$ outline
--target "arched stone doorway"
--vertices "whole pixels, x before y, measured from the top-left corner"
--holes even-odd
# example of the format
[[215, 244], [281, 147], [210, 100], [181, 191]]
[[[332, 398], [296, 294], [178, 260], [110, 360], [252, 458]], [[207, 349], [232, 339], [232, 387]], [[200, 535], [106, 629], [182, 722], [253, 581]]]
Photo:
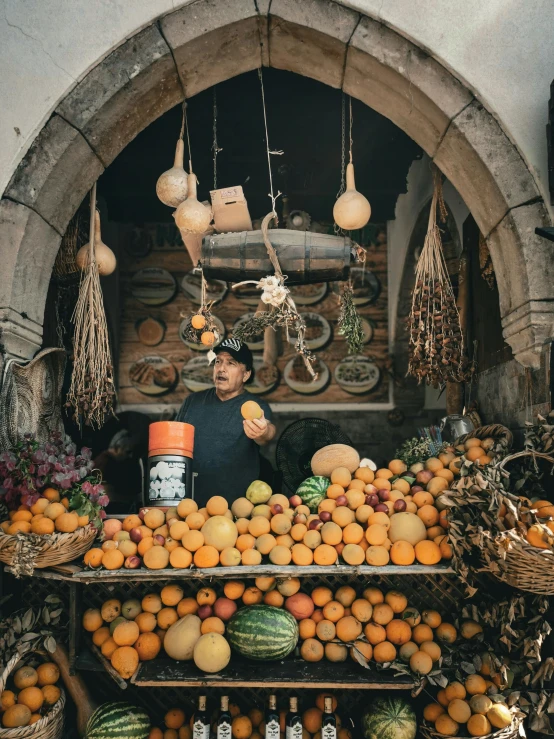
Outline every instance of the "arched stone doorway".
[[418, 47], [380, 23], [330, 0], [236, 0], [201, 0], [165, 16], [121, 45], [90, 71], [57, 108], [16, 171], [0, 204], [0, 227], [3, 274], [0, 286], [0, 325], [4, 350], [19, 357], [31, 357], [40, 345], [45, 298], [54, 259], [67, 223], [90, 187], [126, 144], [151, 122], [183, 99], [226, 79], [264, 65], [295, 72], [342, 89], [392, 120], [421, 146], [456, 187], [488, 242], [498, 280], [504, 336], [523, 365], [537, 365], [541, 346], [552, 334], [554, 311], [554, 266], [549, 245], [533, 233], [536, 226], [548, 224], [548, 217], [534, 180], [520, 155], [491, 114], [453, 75]]

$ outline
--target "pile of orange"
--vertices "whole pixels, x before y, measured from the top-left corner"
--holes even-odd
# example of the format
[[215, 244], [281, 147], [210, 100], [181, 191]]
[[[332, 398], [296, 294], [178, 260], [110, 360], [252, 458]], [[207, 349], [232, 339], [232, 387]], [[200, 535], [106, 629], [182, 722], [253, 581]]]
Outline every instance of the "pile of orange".
[[499, 695], [494, 683], [477, 674], [468, 676], [464, 683], [458, 682], [452, 682], [438, 692], [436, 702], [431, 703], [426, 706], [423, 713], [425, 721], [434, 725], [436, 731], [445, 736], [459, 736], [461, 732], [473, 737], [481, 737], [510, 726], [512, 722], [512, 714], [509, 708]]
[[61, 697], [61, 691], [57, 684], [61, 675], [56, 663], [46, 662], [33, 666], [29, 664], [21, 667], [10, 677], [6, 688], [0, 695], [0, 711], [3, 728], [16, 728], [34, 724], [42, 718], [51, 710]]
[[[265, 735], [265, 706], [255, 706], [242, 714], [239, 704], [229, 703], [229, 710], [232, 721], [232, 735], [234, 739], [262, 739]], [[188, 721], [184, 710], [180, 708], [171, 708], [164, 716], [164, 728], [152, 727], [148, 739], [192, 739], [192, 728], [194, 721], [194, 713], [190, 716]], [[315, 705], [304, 709], [302, 714], [303, 734], [304, 739], [321, 739], [321, 730], [325, 697], [331, 697], [335, 711], [338, 705], [336, 697], [330, 693], [319, 693], [316, 698]], [[341, 717], [335, 713], [337, 724], [337, 739], [352, 739], [352, 734], [346, 727], [342, 727]], [[210, 714], [211, 728], [215, 736], [219, 706], [215, 703], [208, 707]], [[283, 706], [279, 711], [281, 733], [284, 737], [287, 708]]]
[[345, 661], [350, 656], [353, 660], [385, 664], [399, 660], [409, 665], [411, 671], [419, 675], [426, 675], [435, 667], [441, 657], [441, 644], [452, 644], [458, 639], [458, 632], [454, 625], [443, 621], [441, 615], [436, 610], [425, 610], [421, 612], [409, 605], [407, 597], [399, 591], [390, 591], [386, 593], [375, 587], [369, 587], [359, 594], [352, 586], [342, 586], [334, 594], [329, 587], [321, 586], [314, 589], [310, 595], [314, 608], [312, 614], [299, 622], [300, 637], [302, 641], [301, 655], [306, 661], [315, 662], [325, 659], [335, 662]]
[[80, 516], [74, 511], [69, 511], [69, 498], [61, 497], [59, 491], [53, 488], [46, 488], [41, 495], [33, 505], [29, 506], [21, 504], [16, 511], [10, 511], [8, 519], [0, 524], [0, 528], [6, 535], [14, 535], [19, 533], [28, 534], [50, 535], [57, 532], [62, 533], [72, 533], [81, 527], [87, 526], [89, 522], [88, 515]]

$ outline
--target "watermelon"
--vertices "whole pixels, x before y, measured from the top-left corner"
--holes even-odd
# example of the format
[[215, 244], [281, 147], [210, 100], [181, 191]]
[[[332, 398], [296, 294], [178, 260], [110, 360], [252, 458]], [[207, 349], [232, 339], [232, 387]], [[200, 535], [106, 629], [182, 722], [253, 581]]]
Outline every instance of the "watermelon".
[[369, 710], [362, 718], [362, 726], [365, 739], [415, 739], [417, 731], [417, 721], [412, 706], [404, 699], [397, 697], [388, 697], [375, 700], [370, 706]]
[[330, 484], [330, 479], [323, 476], [315, 476], [305, 479], [298, 488], [295, 494], [299, 495], [305, 505], [307, 505], [312, 513], [316, 513], [320, 503], [326, 496], [326, 491]]
[[295, 619], [287, 610], [265, 605], [255, 605], [239, 609], [227, 624], [226, 636], [233, 649], [243, 656], [255, 660], [277, 660], [285, 658], [295, 649], [299, 636], [299, 629]]
[[110, 702], [102, 705], [94, 711], [87, 724], [85, 735], [86, 739], [147, 739], [150, 732], [150, 719], [143, 709], [125, 702]]

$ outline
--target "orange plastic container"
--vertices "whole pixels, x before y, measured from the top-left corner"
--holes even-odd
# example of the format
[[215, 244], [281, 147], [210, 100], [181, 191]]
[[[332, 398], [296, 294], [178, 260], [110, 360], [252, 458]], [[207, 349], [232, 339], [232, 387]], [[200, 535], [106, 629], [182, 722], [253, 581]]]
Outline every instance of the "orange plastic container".
[[194, 426], [186, 423], [173, 421], [161, 421], [150, 424], [149, 429], [149, 457], [164, 455], [169, 455], [184, 456], [193, 459], [194, 443]]

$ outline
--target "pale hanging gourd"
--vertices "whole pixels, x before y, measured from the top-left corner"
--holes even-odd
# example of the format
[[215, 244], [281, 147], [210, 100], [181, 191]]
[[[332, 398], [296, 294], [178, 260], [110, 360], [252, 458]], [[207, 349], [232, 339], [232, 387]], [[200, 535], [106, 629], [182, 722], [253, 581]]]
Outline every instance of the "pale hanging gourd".
[[184, 142], [182, 138], [179, 138], [176, 147], [174, 166], [162, 174], [158, 179], [156, 185], [156, 193], [160, 201], [168, 206], [176, 208], [186, 199], [188, 192], [188, 175], [183, 166], [184, 158]]
[[188, 176], [188, 195], [186, 200], [180, 204], [173, 215], [177, 226], [182, 233], [196, 234], [201, 235], [208, 229], [212, 218], [212, 211], [197, 200], [197, 179], [195, 174], [191, 172]]
[[[105, 276], [112, 274], [116, 268], [117, 262], [115, 255], [111, 249], [103, 243], [101, 238], [100, 215], [96, 209], [94, 216], [94, 252], [99, 274]], [[90, 245], [90, 241], [78, 250], [75, 261], [77, 266], [81, 271], [85, 271], [89, 265]]]
[[333, 214], [335, 222], [341, 229], [350, 231], [362, 228], [368, 223], [371, 215], [371, 207], [369, 202], [362, 194], [357, 191], [355, 186], [354, 169], [353, 163], [351, 162], [347, 165], [346, 172], [346, 191], [336, 200], [333, 210]]

